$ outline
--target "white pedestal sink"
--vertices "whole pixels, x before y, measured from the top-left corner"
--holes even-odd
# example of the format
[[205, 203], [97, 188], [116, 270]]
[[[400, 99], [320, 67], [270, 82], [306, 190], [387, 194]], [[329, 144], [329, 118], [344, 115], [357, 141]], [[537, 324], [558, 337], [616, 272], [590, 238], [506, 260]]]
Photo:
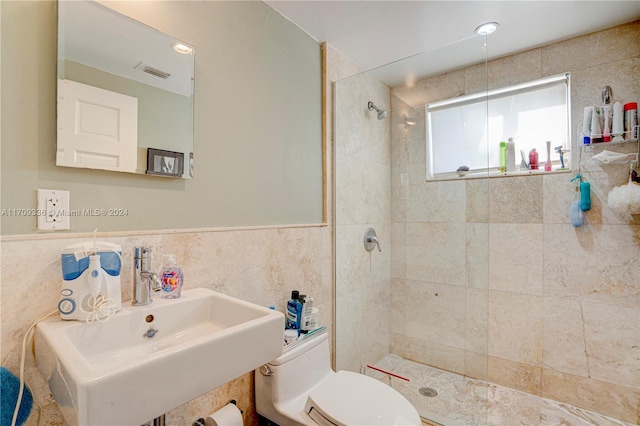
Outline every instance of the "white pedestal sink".
[[140, 307], [127, 306], [104, 323], [95, 322], [91, 324], [55, 319], [42, 322], [36, 326], [35, 349], [36, 362], [69, 425], [140, 425], [276, 358], [282, 353], [284, 321], [282, 313], [203, 288], [184, 290], [182, 298], [173, 300], [155, 299], [151, 305]]

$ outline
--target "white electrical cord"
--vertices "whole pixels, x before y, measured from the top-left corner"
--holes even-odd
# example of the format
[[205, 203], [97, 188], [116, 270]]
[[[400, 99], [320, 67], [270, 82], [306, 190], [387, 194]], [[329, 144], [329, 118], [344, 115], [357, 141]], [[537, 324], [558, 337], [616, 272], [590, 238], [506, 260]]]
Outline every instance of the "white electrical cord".
[[15, 408], [11, 424], [11, 426], [15, 426], [16, 424], [18, 414], [21, 403], [24, 390], [24, 367], [26, 355], [26, 343], [30, 338], [29, 336], [31, 335], [36, 325], [43, 320], [48, 317], [55, 314], [60, 313], [57, 309], [50, 312], [39, 316], [27, 330], [25, 333], [22, 344], [22, 348], [20, 366], [19, 376], [20, 382], [20, 386]]
[[86, 320], [86, 323], [91, 324], [96, 321], [103, 323], [108, 321], [112, 315], [114, 315], [117, 311], [117, 306], [115, 302], [110, 298], [106, 298], [100, 293], [97, 297], [93, 298], [93, 301], [90, 300], [88, 303], [90, 309], [89, 314]]

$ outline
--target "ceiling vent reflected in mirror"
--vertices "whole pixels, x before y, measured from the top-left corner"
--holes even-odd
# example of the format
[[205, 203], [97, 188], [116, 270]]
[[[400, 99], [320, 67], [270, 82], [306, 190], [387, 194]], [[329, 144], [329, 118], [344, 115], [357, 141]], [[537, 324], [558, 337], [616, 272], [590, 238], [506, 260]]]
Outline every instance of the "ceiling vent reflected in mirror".
[[156, 68], [146, 65], [142, 62], [140, 62], [133, 68], [139, 69], [144, 72], [163, 79], [168, 79], [171, 75], [170, 73], [162, 71]]

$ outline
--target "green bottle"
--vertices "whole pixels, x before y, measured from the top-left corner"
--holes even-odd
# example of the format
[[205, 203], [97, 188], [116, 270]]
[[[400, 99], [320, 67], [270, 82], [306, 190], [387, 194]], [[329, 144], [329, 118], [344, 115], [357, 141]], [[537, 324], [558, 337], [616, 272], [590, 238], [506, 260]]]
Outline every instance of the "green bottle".
[[506, 171], [506, 142], [501, 140], [500, 145], [500, 164], [499, 169], [501, 173], [507, 172]]

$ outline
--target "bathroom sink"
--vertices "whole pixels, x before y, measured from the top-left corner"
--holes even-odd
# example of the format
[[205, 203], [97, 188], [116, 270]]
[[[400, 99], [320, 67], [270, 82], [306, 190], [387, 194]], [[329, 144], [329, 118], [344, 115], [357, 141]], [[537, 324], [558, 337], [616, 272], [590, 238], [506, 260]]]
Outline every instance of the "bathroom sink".
[[184, 290], [181, 299], [156, 299], [148, 306], [125, 306], [106, 322], [87, 323], [54, 319], [39, 323], [36, 328], [35, 341], [35, 353], [37, 366], [46, 380], [68, 424], [73, 425], [140, 425], [276, 358], [282, 353], [284, 321], [282, 313], [203, 288]]

